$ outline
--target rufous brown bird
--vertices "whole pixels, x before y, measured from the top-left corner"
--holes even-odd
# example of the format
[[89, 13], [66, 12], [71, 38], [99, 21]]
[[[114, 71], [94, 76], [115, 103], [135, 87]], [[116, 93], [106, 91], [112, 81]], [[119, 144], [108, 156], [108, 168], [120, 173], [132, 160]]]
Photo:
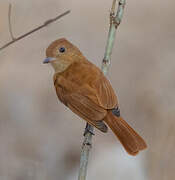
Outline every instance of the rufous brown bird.
[[120, 115], [120, 111], [118, 102], [117, 97], [110, 83], [101, 70], [85, 58], [78, 48], [64, 38], [55, 41], [47, 48], [46, 53], [46, 58], [42, 63], [50, 63], [54, 69], [55, 73], [53, 79], [57, 95], [60, 101], [70, 109], [76, 114], [98, 129], [103, 132], [107, 132], [108, 129], [106, 125], [107, 124], [118, 138], [124, 147], [127, 152], [131, 155], [135, 155], [141, 150], [145, 149], [147, 146], [145, 142], [128, 124]]

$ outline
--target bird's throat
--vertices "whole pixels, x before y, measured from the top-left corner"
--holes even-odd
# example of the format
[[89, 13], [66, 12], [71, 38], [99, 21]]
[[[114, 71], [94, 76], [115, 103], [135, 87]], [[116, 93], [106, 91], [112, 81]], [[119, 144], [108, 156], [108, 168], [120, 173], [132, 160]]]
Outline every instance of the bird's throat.
[[71, 64], [71, 63], [67, 61], [59, 60], [60, 61], [55, 61], [51, 62], [51, 64], [55, 71], [55, 73], [60, 73], [66, 70]]

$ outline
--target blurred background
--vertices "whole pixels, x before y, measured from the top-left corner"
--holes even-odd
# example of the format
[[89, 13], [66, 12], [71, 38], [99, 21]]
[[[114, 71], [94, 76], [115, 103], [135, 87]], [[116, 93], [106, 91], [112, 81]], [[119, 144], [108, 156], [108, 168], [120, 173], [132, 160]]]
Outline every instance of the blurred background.
[[[5, 49], [0, 52], [0, 102], [0, 180], [77, 180], [81, 147], [85, 122], [78, 117], [58, 101], [52, 81], [53, 71], [51, 66], [41, 64], [45, 56], [45, 50], [50, 43], [58, 38], [65, 37], [76, 45], [88, 59], [100, 67], [104, 52], [109, 26], [109, 14], [112, 0], [91, 0], [87, 1], [77, 0], [25, 0], [0, 0], [0, 47], [11, 40], [8, 28], [8, 4], [12, 3], [12, 26], [14, 35], [18, 36], [26, 32], [65, 11], [71, 8], [71, 13], [60, 20]], [[128, 179], [133, 180], [165, 180], [174, 179], [175, 158], [175, 93], [175, 85], [174, 81], [175, 73], [175, 24], [174, 20], [175, 14], [175, 2], [171, 0], [167, 1], [159, 0], [145, 0], [139, 1], [133, 0], [127, 2], [122, 23], [117, 31], [116, 40], [112, 56], [112, 63], [108, 77], [117, 93], [120, 101], [121, 111], [124, 117], [129, 123], [134, 128], [142, 135], [148, 144], [148, 148], [135, 157], [128, 156], [112, 132], [104, 134], [96, 130], [93, 139], [93, 145], [89, 161], [87, 179], [106, 180]]]

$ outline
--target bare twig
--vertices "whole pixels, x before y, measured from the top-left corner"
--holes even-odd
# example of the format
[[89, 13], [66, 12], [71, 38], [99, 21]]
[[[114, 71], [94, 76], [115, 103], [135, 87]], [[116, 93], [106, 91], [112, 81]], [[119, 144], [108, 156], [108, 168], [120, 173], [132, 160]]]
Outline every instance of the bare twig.
[[66, 15], [70, 13], [70, 10], [69, 10], [65, 12], [52, 19], [50, 19], [44, 22], [43, 25], [41, 25], [26, 33], [16, 38], [15, 38], [11, 41], [6, 44], [0, 48], [0, 50], [2, 50], [14, 43], [20, 40], [33, 33], [43, 28], [59, 19]]
[[111, 14], [114, 15], [115, 14], [116, 2], [116, 0], [113, 0], [111, 11], [110, 12], [110, 16]]
[[11, 9], [11, 4], [9, 4], [8, 18], [9, 28], [9, 30], [12, 40], [15, 40], [15, 36], [14, 38], [12, 28], [11, 21], [11, 11], [12, 7]]
[[124, 8], [124, 6], [126, 2], [126, 0], [120, 0], [118, 3], [118, 7], [116, 15], [115, 15], [114, 11], [115, 7], [115, 4], [114, 4], [116, 1], [117, 0], [113, 0], [113, 4], [111, 10], [110, 17], [110, 27], [109, 31], [108, 36], [106, 47], [105, 53], [102, 64], [102, 70], [104, 73], [106, 75], [109, 69], [111, 56], [114, 43], [116, 32], [116, 30], [120, 23], [122, 19]]
[[[110, 61], [113, 47], [115, 38], [116, 30], [120, 23], [122, 19], [123, 15], [124, 7], [126, 0], [119, 0], [118, 4], [118, 8], [115, 16], [115, 10], [116, 0], [113, 0], [112, 6], [110, 14], [110, 25], [107, 42], [106, 46], [105, 53], [102, 63], [102, 65], [101, 69], [106, 76], [109, 69]], [[94, 134], [90, 133], [93, 132], [93, 126], [92, 126], [87, 123], [86, 127], [88, 125], [91, 131], [91, 132], [87, 132], [85, 131], [84, 135], [84, 139], [82, 147], [80, 162], [80, 164], [79, 175], [78, 180], [86, 180], [87, 168], [89, 154], [92, 144], [92, 135]]]
[[94, 128], [94, 127], [87, 123], [86, 126], [84, 134], [84, 139], [82, 147], [81, 155], [80, 160], [80, 166], [78, 180], [84, 180], [86, 179], [87, 169], [89, 154], [92, 144], [92, 134], [93, 133], [87, 132], [86, 131], [87, 126], [91, 132], [93, 132]]

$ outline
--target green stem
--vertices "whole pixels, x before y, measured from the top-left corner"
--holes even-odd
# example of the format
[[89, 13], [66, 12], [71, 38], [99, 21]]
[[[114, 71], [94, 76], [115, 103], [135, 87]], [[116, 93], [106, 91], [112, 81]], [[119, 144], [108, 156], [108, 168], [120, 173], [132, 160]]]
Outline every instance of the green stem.
[[[107, 42], [105, 52], [104, 58], [102, 62], [102, 66], [101, 68], [103, 73], [104, 73], [106, 76], [109, 69], [111, 56], [115, 38], [116, 32], [116, 30], [120, 23], [122, 19], [123, 15], [124, 8], [125, 2], [127, 0], [120, 0], [118, 4], [118, 8], [115, 17], [114, 15], [116, 0], [113, 0], [113, 2], [110, 15], [110, 25]], [[80, 162], [80, 166], [78, 180], [84, 180], [86, 179], [87, 169], [89, 154], [90, 150], [92, 146], [92, 133], [88, 132], [84, 135], [84, 139], [81, 152]], [[88, 125], [91, 129], [92, 132], [94, 128], [94, 127], [90, 125]]]
[[111, 61], [111, 56], [114, 43], [116, 34], [116, 30], [121, 22], [123, 16], [124, 8], [126, 1], [127, 0], [120, 0], [118, 4], [118, 7], [117, 12], [115, 17], [114, 14], [114, 7], [115, 9], [114, 3], [117, 1], [115, 0], [113, 2], [113, 3], [110, 15], [110, 26], [108, 36], [105, 52], [102, 64], [102, 70], [105, 75], [107, 75]]

